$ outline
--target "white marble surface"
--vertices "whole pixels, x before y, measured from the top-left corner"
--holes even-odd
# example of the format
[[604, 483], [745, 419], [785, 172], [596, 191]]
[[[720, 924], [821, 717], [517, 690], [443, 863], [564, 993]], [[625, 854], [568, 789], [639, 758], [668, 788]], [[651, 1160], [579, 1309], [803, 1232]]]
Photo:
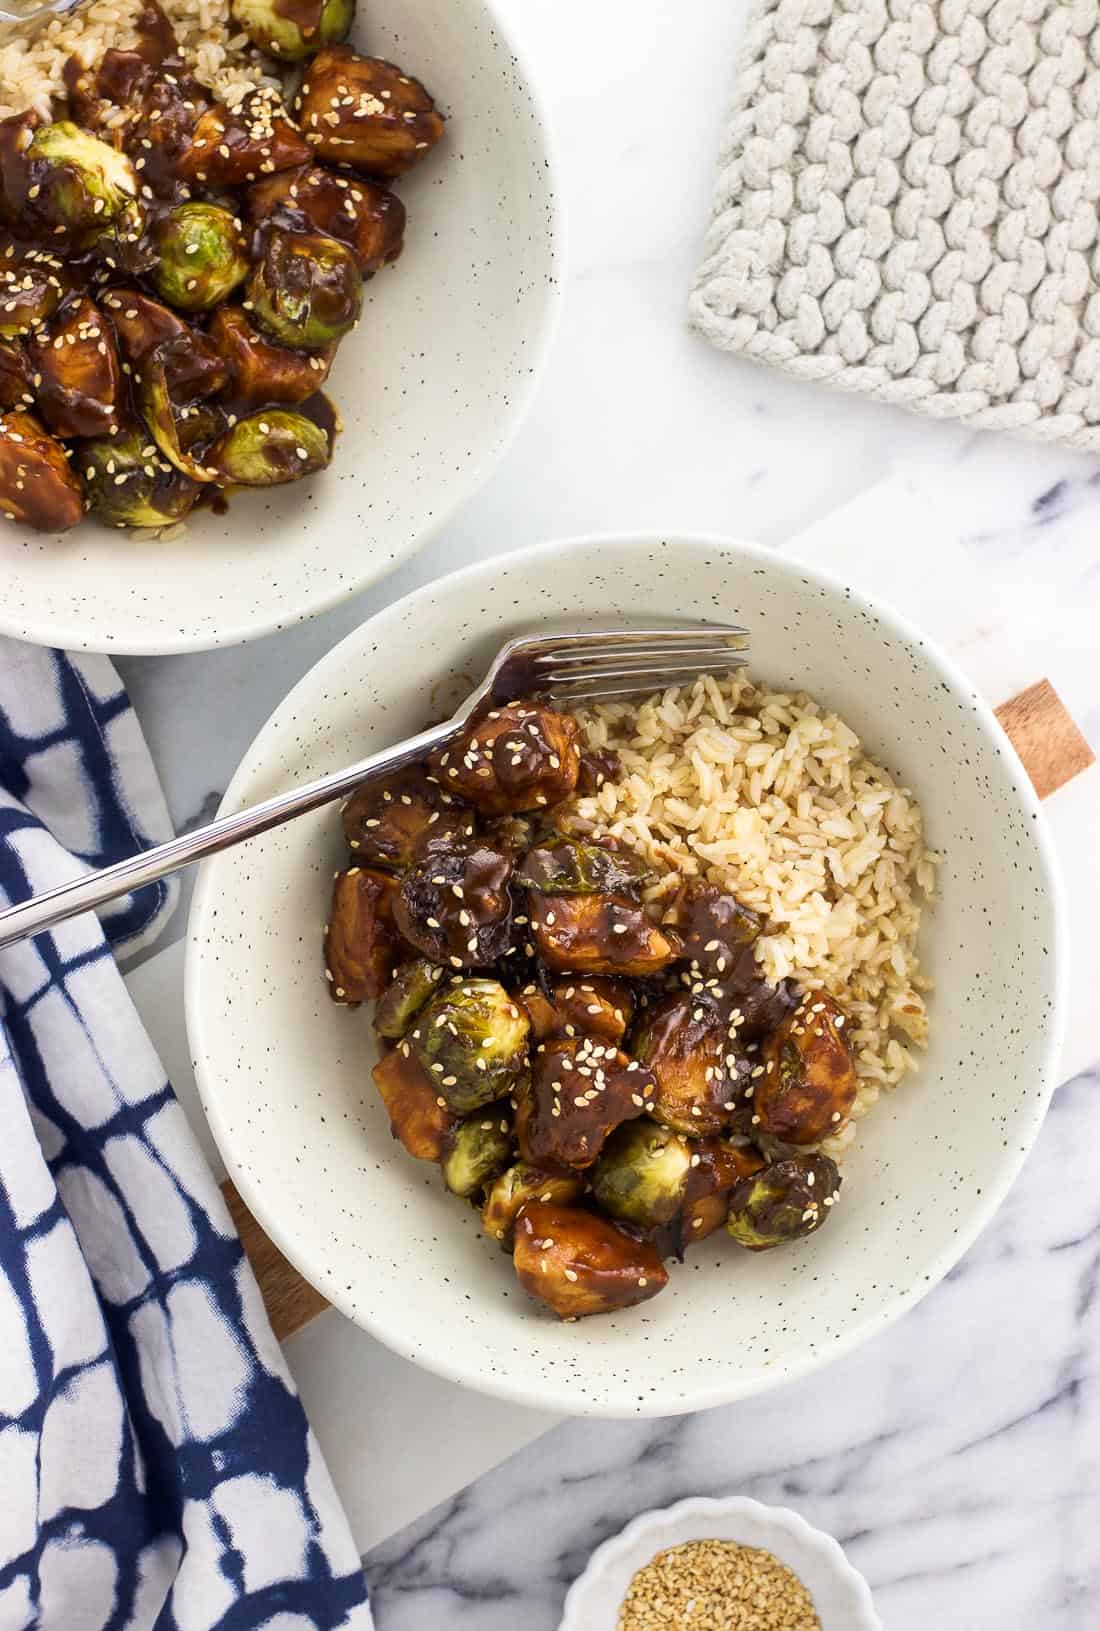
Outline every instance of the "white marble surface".
[[[298, 676], [347, 629], [398, 594], [462, 562], [552, 535], [636, 527], [697, 528], [779, 544], [876, 487], [878, 497], [844, 517], [879, 585], [896, 572], [897, 599], [923, 575], [920, 532], [882, 522], [894, 503], [949, 534], [963, 572], [936, 577], [937, 617], [977, 653], [988, 624], [1007, 615], [1100, 749], [1100, 468], [1078, 454], [964, 432], [781, 379], [708, 350], [682, 322], [746, 0], [656, 0], [642, 12], [625, 0], [498, 0], [537, 75], [558, 134], [571, 255], [561, 332], [534, 409], [500, 468], [458, 519], [408, 567], [340, 611], [272, 641], [204, 656], [123, 664], [180, 826], [207, 816], [255, 730]], [[1100, 1623], [1100, 1335], [1096, 1293], [1100, 1261], [1095, 1150], [1100, 1132], [1100, 1073], [1064, 1087], [1023, 1177], [998, 1219], [945, 1285], [883, 1338], [810, 1380], [706, 1417], [645, 1425], [575, 1423], [561, 1427], [369, 1555], [379, 1631], [553, 1631], [565, 1586], [598, 1541], [639, 1510], [692, 1493], [741, 1492], [789, 1503], [838, 1536], [870, 1578], [889, 1631], [940, 1623], [966, 1631], [1083, 1631]], [[548, 1426], [548, 1419], [463, 1395], [404, 1366], [333, 1314], [291, 1342], [289, 1354], [363, 1546], [378, 1540]], [[179, 945], [160, 952], [132, 976], [141, 1006], [185, 1095]], [[1059, 796], [1080, 847], [1100, 853], [1100, 792], [1096, 772]], [[1100, 984], [1078, 997], [1074, 1062], [1100, 1062]], [[1011, 642], [998, 648], [995, 686], [1040, 677], [1029, 664], [1014, 673]]]

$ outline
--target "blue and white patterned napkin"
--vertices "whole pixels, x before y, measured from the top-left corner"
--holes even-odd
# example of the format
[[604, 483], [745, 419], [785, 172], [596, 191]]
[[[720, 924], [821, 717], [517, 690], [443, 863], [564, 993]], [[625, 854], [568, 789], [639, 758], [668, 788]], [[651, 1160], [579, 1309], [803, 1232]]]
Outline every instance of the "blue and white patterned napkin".
[[[128, 996], [111, 950], [143, 944], [162, 926], [174, 903], [174, 890], [162, 885], [138, 893], [103, 921], [87, 916], [0, 955], [0, 1631], [320, 1631], [371, 1626], [363, 1576], [348, 1526], [265, 1315], [258, 1290], [222, 1201]], [[112, 666], [103, 658], [76, 658], [0, 639], [0, 900], [16, 900], [169, 834], [168, 815], [139, 728]]]

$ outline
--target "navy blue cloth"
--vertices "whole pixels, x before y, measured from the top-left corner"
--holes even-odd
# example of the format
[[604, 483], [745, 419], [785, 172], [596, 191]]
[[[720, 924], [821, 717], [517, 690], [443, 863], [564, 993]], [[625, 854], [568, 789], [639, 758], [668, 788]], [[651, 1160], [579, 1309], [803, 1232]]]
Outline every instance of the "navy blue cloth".
[[[174, 902], [174, 888], [160, 884], [123, 903], [100, 923], [87, 916], [0, 955], [0, 1631], [231, 1631], [369, 1628], [365, 1584], [352, 1538], [222, 1200], [129, 998], [111, 947], [141, 945], [162, 925]], [[76, 658], [0, 640], [0, 895], [12, 902], [168, 834], [168, 820], [145, 745], [113, 668], [102, 658]]]

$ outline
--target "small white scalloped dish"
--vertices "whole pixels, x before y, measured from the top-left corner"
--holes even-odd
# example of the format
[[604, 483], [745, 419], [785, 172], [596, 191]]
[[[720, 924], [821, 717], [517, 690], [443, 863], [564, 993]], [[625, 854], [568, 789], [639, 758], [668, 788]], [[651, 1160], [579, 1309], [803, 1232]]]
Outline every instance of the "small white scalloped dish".
[[712, 1498], [688, 1498], [671, 1507], [638, 1515], [623, 1531], [600, 1545], [568, 1592], [559, 1631], [617, 1631], [619, 1610], [635, 1573], [665, 1549], [693, 1541], [718, 1539], [769, 1551], [797, 1575], [811, 1595], [823, 1631], [883, 1631], [866, 1581], [850, 1564], [838, 1543], [790, 1509], [768, 1506], [746, 1497]]

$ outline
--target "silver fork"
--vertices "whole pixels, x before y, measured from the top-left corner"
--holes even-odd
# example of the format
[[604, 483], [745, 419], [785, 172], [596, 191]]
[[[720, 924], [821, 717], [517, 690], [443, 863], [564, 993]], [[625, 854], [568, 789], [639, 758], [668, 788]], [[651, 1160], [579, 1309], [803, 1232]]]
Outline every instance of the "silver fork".
[[466, 728], [478, 710], [535, 695], [563, 710], [597, 701], [654, 692], [695, 679], [701, 672], [719, 673], [745, 666], [748, 635], [743, 628], [700, 625], [666, 629], [585, 631], [564, 635], [518, 637], [502, 646], [483, 680], [448, 720], [342, 770], [272, 797], [245, 810], [219, 818], [187, 834], [52, 889], [0, 913], [0, 948], [34, 935], [167, 876], [191, 864], [344, 796], [368, 779], [390, 772], [443, 747]]

